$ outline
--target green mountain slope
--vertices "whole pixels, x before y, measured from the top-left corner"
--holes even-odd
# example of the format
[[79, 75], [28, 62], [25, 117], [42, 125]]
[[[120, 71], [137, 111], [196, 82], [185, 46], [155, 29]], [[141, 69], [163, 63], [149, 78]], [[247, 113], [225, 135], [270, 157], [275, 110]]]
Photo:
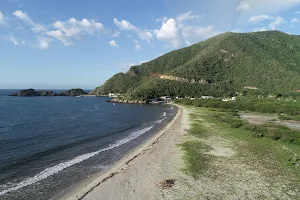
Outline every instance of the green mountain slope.
[[267, 94], [271, 94], [293, 92], [300, 89], [300, 36], [290, 35], [277, 31], [265, 31], [267, 32], [245, 33], [225, 33], [183, 49], [173, 51], [149, 62], [133, 67], [126, 73], [121, 73], [114, 76], [103, 85], [95, 89], [91, 94], [100, 95], [104, 95], [110, 92], [122, 93], [129, 97], [141, 99], [163, 95], [190, 96], [200, 96], [204, 95], [219, 96], [228, 96], [233, 94], [238, 91], [242, 91], [244, 87], [256, 87], [259, 91]]

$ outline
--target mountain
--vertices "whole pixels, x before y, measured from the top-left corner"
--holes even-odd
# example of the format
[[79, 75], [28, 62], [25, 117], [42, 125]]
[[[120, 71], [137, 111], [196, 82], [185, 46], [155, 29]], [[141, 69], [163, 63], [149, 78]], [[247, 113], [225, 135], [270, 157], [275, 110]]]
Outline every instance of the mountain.
[[132, 99], [142, 99], [165, 95], [178, 96], [194, 96], [196, 97], [204, 95], [215, 96], [230, 96], [238, 92], [245, 90], [255, 90], [265, 94], [292, 93], [300, 90], [300, 36], [292, 35], [277, 31], [267, 31], [265, 32], [243, 33], [224, 33], [204, 41], [188, 47], [173, 51], [151, 61], [138, 66], [134, 66], [126, 73], [121, 73], [117, 74], [111, 78], [105, 83], [90, 93], [96, 95], [105, 95], [109, 93], [120, 93]]

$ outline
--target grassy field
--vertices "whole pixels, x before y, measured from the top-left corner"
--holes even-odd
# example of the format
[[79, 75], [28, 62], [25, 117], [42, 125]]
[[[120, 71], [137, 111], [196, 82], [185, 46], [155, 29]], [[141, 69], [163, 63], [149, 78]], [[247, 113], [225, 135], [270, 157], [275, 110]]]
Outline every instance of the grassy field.
[[[300, 199], [300, 144], [296, 141], [300, 134], [281, 126], [273, 126], [265, 125], [257, 126], [251, 125], [240, 119], [238, 113], [233, 111], [185, 106], [190, 112], [191, 125], [183, 143], [180, 146], [184, 153], [183, 159], [185, 163], [184, 172], [199, 182], [207, 179], [214, 183], [217, 180], [228, 186], [229, 190], [234, 190], [233, 193], [238, 191], [236, 187], [241, 187], [245, 190], [246, 196], [230, 196], [230, 198], [240, 197], [245, 198], [251, 196], [251, 199]], [[216, 198], [215, 197], [210, 195], [209, 197]], [[205, 191], [200, 192], [205, 193]]]

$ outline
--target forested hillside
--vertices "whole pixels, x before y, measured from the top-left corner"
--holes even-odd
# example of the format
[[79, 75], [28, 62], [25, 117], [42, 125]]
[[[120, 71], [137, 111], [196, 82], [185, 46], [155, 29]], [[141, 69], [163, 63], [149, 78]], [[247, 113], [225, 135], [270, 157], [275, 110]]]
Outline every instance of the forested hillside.
[[[128, 97], [135, 99], [143, 99], [162, 95], [183, 96], [193, 96], [195, 97], [204, 95], [217, 96], [230, 96], [242, 91], [246, 87], [255, 87], [259, 93], [269, 94], [288, 93], [294, 93], [300, 89], [300, 36], [290, 35], [277, 31], [265, 31], [267, 32], [243, 33], [225, 33], [183, 49], [173, 51], [151, 61], [138, 66], [134, 66], [126, 73], [120, 73], [114, 76], [101, 86], [92, 91], [92, 94], [99, 95], [104, 95], [110, 92], [122, 93]], [[172, 80], [162, 79], [159, 75], [166, 75], [176, 77]], [[182, 79], [187, 81], [177, 81]], [[160, 74], [155, 76], [152, 74]]]

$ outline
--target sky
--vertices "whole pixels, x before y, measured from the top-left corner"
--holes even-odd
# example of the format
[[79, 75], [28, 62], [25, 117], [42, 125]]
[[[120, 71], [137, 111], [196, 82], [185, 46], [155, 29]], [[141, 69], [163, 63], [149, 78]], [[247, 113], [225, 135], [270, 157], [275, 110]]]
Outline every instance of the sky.
[[112, 0], [108, 1], [84, 0], [0, 0], [0, 89], [23, 89], [27, 88], [44, 89], [67, 89], [74, 88], [93, 89], [102, 84], [113, 75], [120, 72], [125, 72], [132, 66], [147, 62], [173, 50], [188, 46], [225, 32], [249, 32], [271, 30], [278, 30], [291, 34], [300, 35], [300, 0], [170, 0], [154, 0], [150, 1], [142, 0]]

